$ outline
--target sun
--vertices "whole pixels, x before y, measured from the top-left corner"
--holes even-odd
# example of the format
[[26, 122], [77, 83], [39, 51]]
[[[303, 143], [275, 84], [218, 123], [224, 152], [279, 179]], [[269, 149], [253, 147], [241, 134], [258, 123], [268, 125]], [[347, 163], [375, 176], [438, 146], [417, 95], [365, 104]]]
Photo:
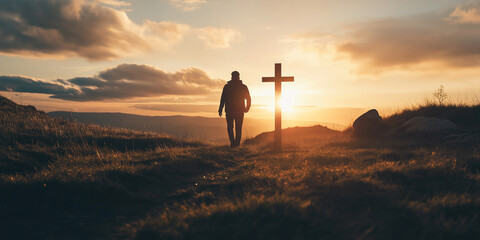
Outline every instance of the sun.
[[[286, 92], [283, 92], [280, 98], [280, 104], [282, 112], [294, 112], [295, 110], [295, 98], [293, 92], [289, 91], [284, 91]], [[268, 105], [268, 108], [267, 108], [269, 112], [275, 112], [275, 102], [273, 101], [272, 103]]]
[[287, 94], [283, 93], [280, 99], [280, 105], [282, 109], [283, 112], [292, 112], [294, 109], [294, 99], [292, 95], [293, 94]]

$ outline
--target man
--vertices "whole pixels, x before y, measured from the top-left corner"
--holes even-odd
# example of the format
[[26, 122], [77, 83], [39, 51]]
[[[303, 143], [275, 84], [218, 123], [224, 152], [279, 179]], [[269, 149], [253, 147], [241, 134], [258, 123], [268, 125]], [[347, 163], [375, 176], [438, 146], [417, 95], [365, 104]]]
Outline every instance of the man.
[[[229, 145], [232, 147], [236, 147], [240, 145], [241, 137], [242, 126], [244, 117], [244, 113], [248, 112], [250, 108], [251, 104], [251, 98], [247, 86], [242, 83], [239, 76], [239, 72], [235, 71], [231, 73], [232, 79], [224, 86], [223, 91], [221, 96], [220, 105], [218, 112], [220, 117], [222, 116], [223, 108], [225, 106], [226, 117], [227, 123], [227, 130], [231, 144]], [[234, 125], [235, 121], [235, 137], [233, 131]], [[247, 101], [247, 105], [245, 107], [245, 100]]]

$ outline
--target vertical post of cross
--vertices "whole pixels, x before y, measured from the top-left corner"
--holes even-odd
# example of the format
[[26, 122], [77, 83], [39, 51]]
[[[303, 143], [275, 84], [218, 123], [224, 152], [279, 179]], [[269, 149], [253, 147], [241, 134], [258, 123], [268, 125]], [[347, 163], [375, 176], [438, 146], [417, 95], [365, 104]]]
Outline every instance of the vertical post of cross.
[[[282, 84], [281, 86], [282, 81], [280, 80], [276, 80], [275, 83], [275, 136], [274, 147], [275, 151], [281, 151], [282, 140], [281, 123], [282, 117], [281, 100], [281, 96]], [[275, 79], [281, 79], [281, 63], [275, 63]]]
[[282, 77], [281, 74], [281, 63], [276, 63], [275, 66], [275, 77], [264, 77], [262, 78], [262, 82], [274, 82], [275, 84], [275, 133], [274, 150], [278, 152], [281, 151], [282, 142], [281, 121], [281, 83], [284, 82], [292, 82], [294, 81], [294, 77]]

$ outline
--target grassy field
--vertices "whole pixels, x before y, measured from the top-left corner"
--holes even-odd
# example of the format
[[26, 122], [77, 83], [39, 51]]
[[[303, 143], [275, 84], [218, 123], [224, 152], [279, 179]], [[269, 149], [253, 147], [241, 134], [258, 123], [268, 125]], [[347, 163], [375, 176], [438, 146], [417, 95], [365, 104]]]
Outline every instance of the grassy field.
[[[118, 129], [110, 129], [53, 119], [28, 107], [17, 106], [2, 99], [0, 122], [0, 221], [1, 239], [475, 239], [480, 233], [480, 143], [472, 143], [455, 145], [438, 142], [419, 142], [414, 139], [390, 139], [372, 140], [352, 138], [348, 132], [323, 131], [317, 135], [293, 134], [286, 138], [284, 152], [273, 153], [267, 140], [233, 149], [173, 138], [163, 135]], [[405, 112], [390, 117], [387, 121], [393, 122]]]

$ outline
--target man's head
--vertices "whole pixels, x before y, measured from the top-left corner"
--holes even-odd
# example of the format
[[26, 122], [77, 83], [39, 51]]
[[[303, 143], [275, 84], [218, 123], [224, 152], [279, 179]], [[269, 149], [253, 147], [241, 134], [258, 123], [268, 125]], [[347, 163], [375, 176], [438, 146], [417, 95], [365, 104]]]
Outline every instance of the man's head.
[[235, 80], [240, 80], [239, 74], [240, 75], [238, 71], [233, 71], [231, 74], [232, 78], [230, 79]]

